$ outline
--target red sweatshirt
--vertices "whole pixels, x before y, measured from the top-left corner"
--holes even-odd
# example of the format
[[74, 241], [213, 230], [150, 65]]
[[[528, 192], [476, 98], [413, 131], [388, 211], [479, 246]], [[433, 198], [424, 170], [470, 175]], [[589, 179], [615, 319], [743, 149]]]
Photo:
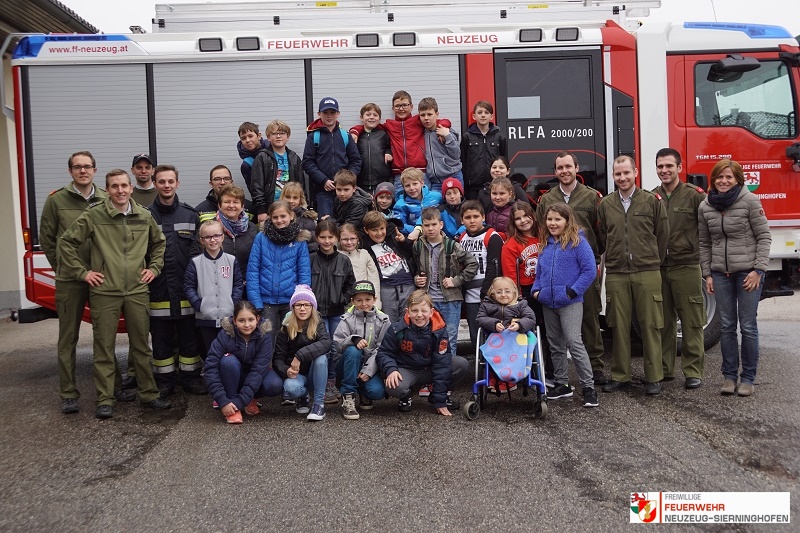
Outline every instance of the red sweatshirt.
[[527, 244], [522, 244], [512, 237], [504, 244], [501, 254], [501, 264], [503, 275], [517, 282], [517, 259], [522, 258], [519, 271], [519, 285], [524, 286], [531, 286], [534, 282], [539, 250], [539, 239], [535, 237], [525, 238]]

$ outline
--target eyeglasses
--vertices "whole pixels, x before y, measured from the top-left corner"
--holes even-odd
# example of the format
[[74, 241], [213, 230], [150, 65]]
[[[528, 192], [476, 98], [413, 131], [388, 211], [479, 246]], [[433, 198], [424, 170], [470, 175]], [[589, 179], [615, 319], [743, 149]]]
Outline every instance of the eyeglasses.
[[216, 240], [220, 240], [225, 236], [222, 234], [215, 234], [211, 235], [201, 236], [200, 239], [206, 241]]
[[281, 131], [277, 131], [275, 132], [269, 133], [268, 136], [286, 136], [289, 134], [286, 132]]
[[232, 177], [216, 177], [211, 179], [212, 183], [230, 183], [233, 181]]
[[91, 170], [95, 168], [93, 165], [72, 165], [71, 168], [74, 171], [86, 170], [87, 171]]
[[358, 239], [354, 237], [355, 238], [340, 238], [341, 242], [350, 242], [357, 241]]
[[392, 106], [396, 109], [403, 109], [407, 108], [411, 106], [411, 104], [396, 104]]
[[298, 309], [305, 309], [312, 308], [312, 305], [309, 303], [298, 303], [294, 304], [294, 307]]

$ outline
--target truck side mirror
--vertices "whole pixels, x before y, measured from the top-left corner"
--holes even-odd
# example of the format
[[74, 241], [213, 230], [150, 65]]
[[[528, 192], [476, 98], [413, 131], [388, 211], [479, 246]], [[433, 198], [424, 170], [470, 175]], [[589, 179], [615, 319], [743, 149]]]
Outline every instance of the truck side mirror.
[[708, 176], [705, 174], [687, 174], [687, 183], [688, 183], [696, 187], [699, 187], [704, 190], [708, 190]]
[[711, 66], [706, 79], [711, 82], [722, 83], [735, 81], [741, 78], [743, 73], [752, 71], [760, 68], [761, 64], [756, 58], [743, 56], [740, 54], [730, 54], [726, 57], [721, 59]]

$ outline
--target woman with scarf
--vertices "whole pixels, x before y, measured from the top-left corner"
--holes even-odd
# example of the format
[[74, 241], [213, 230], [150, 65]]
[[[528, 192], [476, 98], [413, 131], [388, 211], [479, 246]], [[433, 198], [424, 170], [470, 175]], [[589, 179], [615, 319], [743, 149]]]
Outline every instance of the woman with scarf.
[[222, 225], [225, 236], [222, 247], [224, 252], [234, 256], [240, 265], [243, 279], [246, 275], [249, 257], [253, 243], [258, 232], [258, 227], [250, 221], [247, 213], [244, 209], [245, 197], [243, 189], [234, 185], [229, 185], [220, 190], [218, 203], [219, 209], [215, 217]]
[[254, 239], [246, 274], [246, 287], [248, 299], [259, 311], [260, 315], [270, 322], [272, 332], [279, 331], [281, 324], [281, 319], [290, 309], [289, 303], [297, 284], [311, 285], [311, 270], [307, 242], [312, 238], [308, 230], [301, 230], [295, 218], [294, 210], [283, 200], [270, 204], [267, 213], [268, 217], [263, 229]]
[[[765, 272], [768, 266], [771, 237], [767, 219], [759, 199], [744, 186], [744, 174], [740, 164], [729, 159], [722, 159], [712, 168], [710, 192], [698, 210], [701, 267], [708, 294], [714, 294], [720, 314], [722, 329], [721, 342], [723, 383], [720, 394], [727, 395], [752, 396], [759, 355], [759, 338], [756, 318]], [[741, 358], [737, 333], [737, 321], [741, 334]]]

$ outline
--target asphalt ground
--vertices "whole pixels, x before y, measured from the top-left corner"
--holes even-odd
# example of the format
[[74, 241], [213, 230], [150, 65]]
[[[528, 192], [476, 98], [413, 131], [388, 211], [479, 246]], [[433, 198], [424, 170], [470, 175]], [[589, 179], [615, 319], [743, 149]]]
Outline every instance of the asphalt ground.
[[[551, 401], [547, 418], [532, 419], [532, 399], [516, 394], [512, 400], [491, 397], [478, 420], [437, 416], [424, 400], [415, 397], [411, 414], [397, 413], [395, 400], [380, 401], [357, 421], [344, 421], [337, 407], [330, 408], [325, 421], [311, 424], [275, 399], [267, 399], [262, 415], [246, 418], [242, 426], [228, 426], [219, 412], [211, 409], [209, 397], [188, 396], [179, 391], [173, 398], [174, 408], [166, 412], [144, 411], [137, 403], [117, 404], [113, 420], [95, 420], [91, 376], [91, 328], [84, 324], [78, 354], [78, 387], [83, 393], [78, 414], [65, 416], [59, 410], [55, 350], [58, 326], [55, 319], [34, 324], [0, 323], [0, 477], [4, 481], [0, 506], [0, 531], [431, 531], [521, 530], [526, 531], [617, 531], [629, 529], [630, 492], [667, 491], [791, 491], [793, 515], [797, 517], [800, 437], [799, 390], [793, 378], [800, 374], [798, 356], [800, 296], [760, 302], [761, 357], [755, 395], [749, 398], [719, 396], [721, 356], [717, 347], [707, 352], [705, 385], [686, 392], [681, 378], [665, 385], [661, 396], [646, 397], [641, 383], [626, 392], [599, 395], [600, 408], [582, 408], [578, 398]], [[765, 531], [755, 526], [727, 524], [723, 526], [661, 525], [662, 529], [685, 531]], [[634, 381], [642, 380], [641, 358], [634, 358]], [[462, 402], [471, 395], [465, 383], [455, 393]], [[767, 526], [776, 531], [797, 531], [797, 526]], [[126, 353], [125, 336], [118, 337], [118, 353]]]

